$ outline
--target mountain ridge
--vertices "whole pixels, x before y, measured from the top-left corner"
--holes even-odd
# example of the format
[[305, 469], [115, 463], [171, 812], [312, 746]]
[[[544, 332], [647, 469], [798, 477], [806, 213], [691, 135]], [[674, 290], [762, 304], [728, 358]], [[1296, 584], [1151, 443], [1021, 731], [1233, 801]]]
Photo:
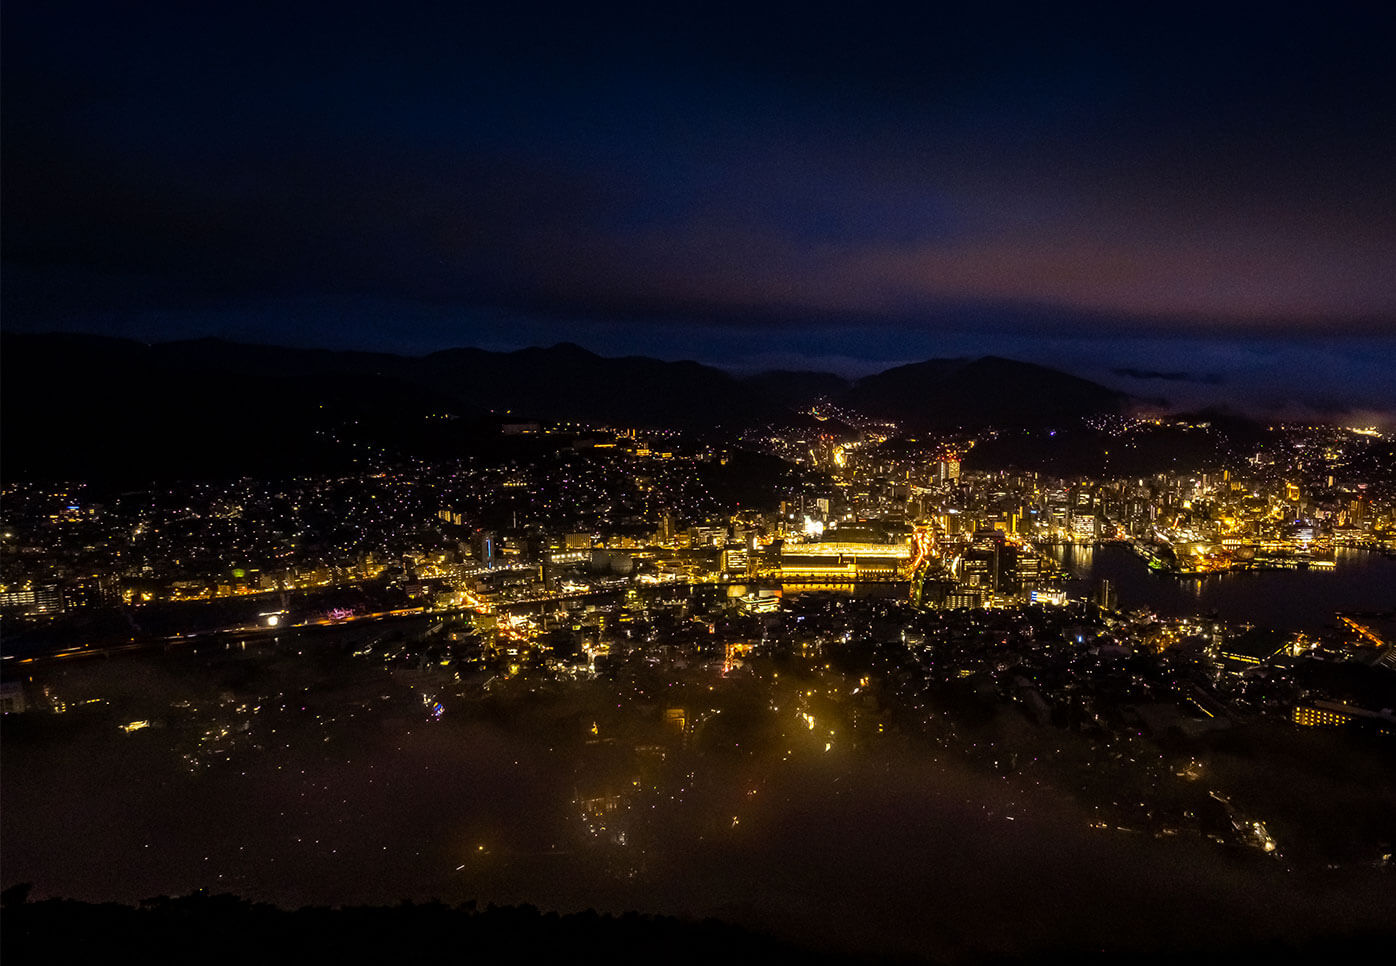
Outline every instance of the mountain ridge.
[[105, 335], [0, 333], [5, 469], [15, 475], [70, 474], [113, 462], [162, 463], [161, 447], [177, 444], [191, 471], [206, 471], [240, 452], [257, 472], [267, 465], [316, 465], [330, 422], [409, 427], [430, 414], [450, 414], [481, 431], [506, 419], [556, 421], [733, 434], [759, 425], [801, 425], [813, 403], [824, 398], [874, 417], [895, 419], [910, 429], [1031, 425], [1119, 408], [1129, 397], [1085, 380], [1034, 364], [994, 358], [927, 360], [851, 381], [829, 373], [778, 371], [742, 378], [693, 360], [667, 361], [644, 356], [604, 357], [572, 343], [502, 352], [463, 346], [415, 356], [357, 350], [271, 346], [209, 338], [149, 344]]

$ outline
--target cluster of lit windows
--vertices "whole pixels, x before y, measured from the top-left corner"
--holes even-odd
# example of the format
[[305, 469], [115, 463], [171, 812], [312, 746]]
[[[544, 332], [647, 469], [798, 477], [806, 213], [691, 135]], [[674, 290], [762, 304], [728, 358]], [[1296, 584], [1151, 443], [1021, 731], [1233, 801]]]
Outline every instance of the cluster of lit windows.
[[1303, 726], [1334, 726], [1346, 724], [1352, 720], [1352, 715], [1340, 711], [1308, 706], [1296, 706], [1294, 710], [1294, 720], [1296, 724]]

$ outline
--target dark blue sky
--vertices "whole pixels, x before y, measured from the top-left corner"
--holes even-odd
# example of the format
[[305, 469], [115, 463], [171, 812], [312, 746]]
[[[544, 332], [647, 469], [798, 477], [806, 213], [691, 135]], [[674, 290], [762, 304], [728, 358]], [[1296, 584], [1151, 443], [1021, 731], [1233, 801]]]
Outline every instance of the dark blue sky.
[[3, 28], [4, 326], [17, 330], [82, 329], [155, 339], [210, 334], [260, 341], [421, 351], [465, 343], [497, 348], [571, 340], [607, 354], [644, 353], [738, 367], [823, 367], [856, 374], [923, 357], [994, 352], [1058, 365], [1136, 393], [1186, 403], [1223, 399], [1259, 411], [1396, 410], [1396, 162], [1396, 77], [1390, 63], [1394, 21], [1380, 4], [1247, 7], [988, 5], [974, 13], [930, 4], [911, 15], [857, 5], [535, 5], [40, 3], [7, 3]]

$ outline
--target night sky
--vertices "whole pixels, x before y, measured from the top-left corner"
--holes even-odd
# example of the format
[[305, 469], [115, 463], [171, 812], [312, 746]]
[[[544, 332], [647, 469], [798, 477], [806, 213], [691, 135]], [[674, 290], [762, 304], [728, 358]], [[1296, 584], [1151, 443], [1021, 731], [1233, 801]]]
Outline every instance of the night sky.
[[153, 340], [210, 335], [261, 342], [422, 352], [459, 344], [501, 349], [571, 340], [604, 354], [692, 358], [738, 370], [821, 367], [854, 376], [929, 357], [994, 353], [1055, 365], [1143, 396], [1285, 414], [1396, 411], [1396, 155], [1395, 19], [1386, 4], [1253, 5], [1242, 11], [1168, 5], [974, 5], [976, 13], [929, 3], [910, 13], [850, 4], [503, 5], [87, 3], [21, 0], [5, 5], [3, 40], [3, 324], [7, 330], [104, 332]]

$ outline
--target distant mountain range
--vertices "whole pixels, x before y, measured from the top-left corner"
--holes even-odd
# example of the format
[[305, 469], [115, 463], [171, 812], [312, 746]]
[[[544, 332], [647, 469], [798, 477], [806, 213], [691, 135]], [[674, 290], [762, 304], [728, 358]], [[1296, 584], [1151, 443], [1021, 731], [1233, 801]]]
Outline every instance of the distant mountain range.
[[801, 423], [813, 402], [823, 397], [871, 417], [896, 420], [911, 430], [995, 425], [1039, 427], [1121, 409], [1130, 401], [1124, 394], [1048, 368], [1004, 359], [938, 360], [903, 366], [855, 381], [818, 372], [771, 372], [745, 378], [693, 362], [669, 362], [643, 357], [605, 358], [570, 343], [503, 353], [465, 347], [419, 357], [241, 344], [212, 339], [153, 344], [98, 336], [6, 334], [0, 340], [0, 392], [5, 476], [88, 476], [95, 469], [135, 463], [197, 477], [233, 463], [250, 473], [318, 466], [332, 457], [324, 430], [347, 420], [378, 425], [408, 443], [429, 414], [452, 414], [461, 435], [493, 433], [500, 421], [534, 419], [730, 432], [757, 425]]

